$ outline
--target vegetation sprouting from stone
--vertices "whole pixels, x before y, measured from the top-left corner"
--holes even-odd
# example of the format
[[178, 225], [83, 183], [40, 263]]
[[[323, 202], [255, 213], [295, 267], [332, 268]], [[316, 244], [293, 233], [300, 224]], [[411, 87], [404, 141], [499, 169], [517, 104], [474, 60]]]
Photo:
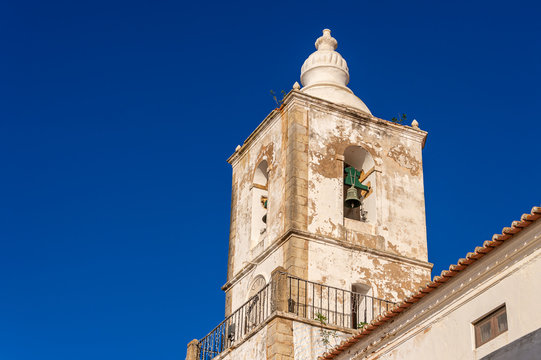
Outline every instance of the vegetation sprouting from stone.
[[[327, 351], [331, 348], [332, 344], [331, 343], [331, 339], [334, 340], [338, 337], [335, 330], [329, 330], [322, 328], [320, 330], [320, 339], [326, 350]], [[315, 314], [315, 320], [319, 322], [322, 325], [327, 325], [327, 317], [322, 314], [318, 312], [318, 313]]]
[[363, 331], [361, 330], [365, 329], [363, 328], [369, 324], [366, 322], [359, 322], [357, 325], [357, 329]]
[[398, 124], [402, 124], [402, 123], [406, 122], [407, 118], [407, 116], [404, 112], [403, 114], [400, 115], [399, 113], [398, 118], [396, 117], [391, 118], [391, 121]]
[[270, 90], [270, 93], [277, 106], [278, 107], [279, 107], [283, 104], [285, 97], [288, 94], [283, 90], [281, 90], [282, 98], [280, 99], [279, 100], [276, 93], [274, 90]]

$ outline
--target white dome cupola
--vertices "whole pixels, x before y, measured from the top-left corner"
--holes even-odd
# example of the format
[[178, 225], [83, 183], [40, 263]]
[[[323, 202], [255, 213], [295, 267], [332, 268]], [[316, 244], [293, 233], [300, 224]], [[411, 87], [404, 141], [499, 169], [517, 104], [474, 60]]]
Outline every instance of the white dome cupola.
[[301, 91], [319, 98], [358, 109], [371, 115], [371, 113], [367, 106], [346, 86], [349, 82], [349, 71], [346, 60], [335, 50], [337, 47], [337, 41], [332, 37], [330, 29], [325, 29], [322, 36], [317, 39], [315, 46], [317, 50], [308, 57], [301, 68], [301, 83], [303, 87]]

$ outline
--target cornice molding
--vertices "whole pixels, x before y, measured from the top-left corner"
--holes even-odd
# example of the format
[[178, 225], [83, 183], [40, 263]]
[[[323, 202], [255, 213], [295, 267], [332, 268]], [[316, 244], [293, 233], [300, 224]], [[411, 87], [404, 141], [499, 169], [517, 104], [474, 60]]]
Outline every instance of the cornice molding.
[[393, 123], [393, 122], [376, 117], [354, 108], [344, 105], [337, 104], [297, 91], [293, 91], [296, 97], [305, 101], [305, 106], [307, 106], [345, 118], [352, 122], [374, 126], [384, 131], [388, 130], [397, 135], [404, 136], [424, 144], [426, 137], [428, 133], [424, 130], [416, 129], [410, 126]]
[[376, 117], [354, 108], [344, 105], [336, 104], [323, 99], [312, 96], [297, 90], [291, 90], [284, 98], [282, 105], [278, 108], [272, 110], [265, 118], [247, 138], [240, 149], [232, 154], [226, 161], [234, 166], [241, 157], [253, 146], [257, 139], [264, 135], [271, 125], [292, 107], [299, 104], [305, 107], [314, 109], [347, 119], [352, 122], [365, 125], [372, 126], [382, 131], [389, 131], [395, 135], [404, 136], [411, 140], [418, 141], [424, 147], [428, 133], [426, 131], [414, 128], [410, 126], [398, 124]]
[[289, 240], [292, 236], [296, 236], [308, 241], [312, 241], [349, 249], [380, 256], [389, 260], [401, 263], [405, 263], [431, 270], [433, 266], [433, 263], [426, 262], [380, 250], [370, 248], [345, 241], [340, 239], [318, 235], [296, 229], [289, 229], [260, 254], [249, 263], [242, 268], [228, 281], [220, 288], [224, 291], [227, 291], [253, 270], [258, 265], [266, 259], [284, 243]]

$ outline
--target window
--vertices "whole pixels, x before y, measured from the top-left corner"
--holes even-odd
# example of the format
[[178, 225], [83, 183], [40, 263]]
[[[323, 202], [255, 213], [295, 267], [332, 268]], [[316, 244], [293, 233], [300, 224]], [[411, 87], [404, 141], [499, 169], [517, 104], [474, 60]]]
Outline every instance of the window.
[[357, 284], [352, 284], [351, 300], [352, 312], [352, 328], [359, 329], [363, 327], [369, 323], [373, 318], [373, 308], [374, 304], [373, 299], [370, 295], [371, 293], [371, 289], [370, 285], [359, 283], [355, 283]]
[[493, 339], [502, 333], [507, 331], [508, 327], [506, 309], [504, 304], [503, 306], [495, 310], [478, 321], [474, 323], [475, 337], [476, 347], [479, 347], [484, 344]]

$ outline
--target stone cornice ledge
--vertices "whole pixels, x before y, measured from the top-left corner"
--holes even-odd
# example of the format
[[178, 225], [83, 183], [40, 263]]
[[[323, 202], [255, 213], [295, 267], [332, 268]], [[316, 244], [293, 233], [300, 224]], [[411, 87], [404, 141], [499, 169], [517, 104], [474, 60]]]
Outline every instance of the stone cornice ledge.
[[246, 153], [248, 149], [250, 149], [255, 139], [259, 138], [270, 126], [278, 117], [289, 110], [292, 105], [289, 101], [291, 92], [300, 93], [292, 89], [284, 98], [282, 105], [278, 108], [273, 109], [265, 118], [256, 128], [246, 139], [243, 143], [242, 147], [237, 151], [234, 152], [227, 160], [227, 162], [233, 165], [237, 162], [240, 157]]
[[340, 239], [318, 235], [303, 231], [294, 229], [294, 234], [302, 237], [307, 240], [312, 241], [316, 241], [324, 243], [332, 244], [343, 247], [368, 253], [373, 254], [391, 259], [398, 261], [403, 262], [422, 267], [429, 269], [432, 269], [433, 265], [432, 263], [426, 262], [412, 258], [388, 252], [383, 250], [379, 250], [351, 243]]
[[407, 125], [397, 124], [390, 121], [379, 118], [352, 107], [335, 103], [297, 91], [293, 91], [289, 94], [305, 101], [305, 105], [309, 105], [315, 108], [323, 109], [328, 112], [333, 112], [342, 116], [346, 116], [350, 120], [358, 123], [369, 122], [377, 126], [381, 129], [390, 130], [396, 134], [405, 135], [409, 138], [421, 142], [424, 148], [424, 146], [428, 132], [423, 130], [414, 128]]
[[233, 278], [226, 282], [221, 289], [226, 291], [233, 286], [258, 265], [275, 251], [292, 236], [297, 236], [309, 241], [331, 244], [384, 257], [388, 259], [429, 269], [432, 269], [433, 264], [404, 256], [391, 253], [386, 251], [374, 249], [344, 241], [344, 240], [318, 235], [296, 229], [290, 229], [279, 237], [266, 249], [249, 263], [233, 276]]
[[304, 101], [303, 106], [310, 106], [343, 115], [347, 116], [350, 120], [360, 123], [364, 121], [373, 123], [380, 128], [390, 130], [396, 134], [405, 135], [409, 138], [420, 142], [424, 148], [428, 132], [410, 126], [398, 124], [373, 116], [362, 111], [345, 105], [338, 104], [316, 97], [306, 94], [298, 90], [291, 90], [284, 98], [282, 105], [278, 108], [272, 110], [248, 137], [244, 142], [242, 147], [231, 155], [227, 160], [228, 163], [233, 164], [250, 148], [251, 143], [263, 133], [273, 122], [276, 118], [276, 116], [288, 111], [298, 100]]

